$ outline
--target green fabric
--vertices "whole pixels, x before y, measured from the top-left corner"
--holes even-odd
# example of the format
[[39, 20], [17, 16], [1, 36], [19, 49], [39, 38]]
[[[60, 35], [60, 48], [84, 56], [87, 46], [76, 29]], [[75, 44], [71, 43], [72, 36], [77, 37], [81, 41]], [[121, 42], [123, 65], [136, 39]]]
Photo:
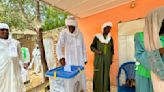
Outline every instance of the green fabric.
[[107, 48], [108, 45], [104, 44], [104, 53], [106, 56]]
[[138, 66], [137, 67], [135, 81], [136, 79], [136, 83], [135, 92], [153, 92], [153, 88], [150, 76], [150, 68], [148, 60], [148, 52], [145, 50], [143, 40], [143, 33], [136, 33], [134, 37], [135, 47], [135, 57], [138, 62], [140, 62], [140, 65]]
[[140, 34], [140, 41], [141, 41], [143, 46], [144, 46], [144, 42], [143, 44], [144, 40], [143, 36], [144, 38], [143, 33], [142, 31]]
[[160, 40], [162, 45], [163, 48], [164, 46], [164, 36], [160, 36]]
[[[140, 42], [141, 40], [143, 47], [144, 45], [144, 40], [143, 36], [144, 38], [143, 32], [138, 33], [140, 34]], [[161, 42], [163, 48], [164, 46], [164, 36], [160, 36], [160, 40]]]
[[[150, 70], [145, 69], [144, 66], [142, 66], [141, 64], [136, 67], [137, 69], [136, 74], [138, 74], [148, 78], [150, 78], [151, 74], [150, 75]], [[142, 43], [142, 44], [144, 48], [143, 37], [143, 32], [141, 32], [140, 35], [140, 40]]]
[[[104, 45], [104, 55], [106, 55], [107, 50], [107, 46], [109, 45], [105, 44]], [[106, 39], [107, 37], [108, 36], [103, 37]]]
[[107, 44], [101, 43], [98, 38], [95, 37], [93, 43], [91, 45], [91, 49], [94, 53], [95, 52], [98, 50], [98, 51], [102, 51], [103, 53], [104, 54], [100, 55], [95, 54], [94, 61], [94, 71], [93, 84], [93, 88], [94, 92], [105, 92], [109, 91], [110, 92], [110, 75], [109, 77], [110, 71], [110, 66], [112, 62], [112, 58], [114, 51], [113, 46], [113, 42], [112, 38], [111, 41]]
[[150, 78], [151, 76], [150, 71], [146, 69], [141, 65], [138, 65], [137, 68], [136, 74], [141, 75], [145, 77]]
[[26, 48], [22, 47], [21, 50], [22, 50], [23, 58], [25, 61], [27, 58], [26, 52], [27, 54]]
[[[150, 70], [144, 68], [144, 67], [141, 63], [139, 66], [138, 64], [136, 68], [137, 68], [136, 74], [138, 74], [143, 76], [149, 78], [151, 77]], [[144, 32], [140, 32], [139, 35], [140, 40], [142, 43], [143, 48], [144, 46], [144, 40], [143, 36], [144, 38], [143, 33]], [[160, 40], [162, 45], [163, 48], [164, 46], [164, 36], [160, 36]]]

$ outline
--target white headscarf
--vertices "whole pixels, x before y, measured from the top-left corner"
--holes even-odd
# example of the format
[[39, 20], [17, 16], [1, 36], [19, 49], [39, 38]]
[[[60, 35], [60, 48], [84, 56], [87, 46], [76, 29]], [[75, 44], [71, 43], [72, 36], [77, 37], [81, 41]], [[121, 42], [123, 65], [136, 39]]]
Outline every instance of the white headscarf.
[[[4, 23], [0, 23], [0, 29], [8, 29], [9, 31], [9, 27], [8, 24]], [[12, 33], [9, 33], [9, 35], [8, 39], [12, 39]]]
[[78, 24], [76, 20], [73, 16], [68, 16], [66, 20], [65, 21], [66, 26], [75, 26], [75, 30], [74, 33], [70, 33], [68, 29], [67, 27], [67, 30], [66, 30], [69, 35], [73, 36], [77, 36], [80, 32], [78, 26]]
[[109, 32], [107, 38], [105, 40], [103, 35], [104, 34], [102, 34], [104, 30], [104, 28], [108, 26], [112, 27], [113, 26], [112, 22], [107, 22], [103, 24], [101, 28], [102, 33], [96, 34], [97, 39], [98, 38], [101, 43], [109, 44], [108, 43], [110, 42], [111, 38], [111, 34]]
[[0, 29], [8, 29], [9, 31], [9, 27], [8, 24], [4, 23], [0, 23]]
[[161, 46], [159, 34], [163, 19], [164, 19], [164, 8], [163, 6], [161, 7], [156, 9], [151, 12], [145, 17], [145, 21], [144, 34], [144, 45], [146, 50], [149, 51], [150, 51], [161, 48]]
[[112, 22], [107, 22], [103, 24], [101, 28], [102, 33], [103, 32], [105, 27], [109, 26], [112, 27], [113, 26]]
[[[12, 38], [12, 33], [9, 33], [9, 35], [8, 39], [0, 39], [0, 42], [8, 46], [9, 46], [9, 52], [11, 56], [17, 57], [18, 53], [17, 52], [17, 47], [18, 41], [17, 41], [13, 39]], [[9, 28], [8, 24], [4, 23], [0, 23], [0, 29], [8, 29], [9, 31]], [[12, 51], [11, 49], [12, 47]], [[14, 50], [13, 51], [13, 49], [14, 49]]]
[[73, 16], [68, 16], [66, 20], [65, 21], [66, 26], [72, 25], [73, 26], [77, 27], [77, 25], [78, 27], [77, 22]]

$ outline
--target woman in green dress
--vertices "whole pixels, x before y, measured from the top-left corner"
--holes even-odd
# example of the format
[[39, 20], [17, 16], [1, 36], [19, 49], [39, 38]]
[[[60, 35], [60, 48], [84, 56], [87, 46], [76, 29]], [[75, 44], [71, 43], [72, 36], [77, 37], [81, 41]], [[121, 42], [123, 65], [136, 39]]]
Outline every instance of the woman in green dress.
[[96, 35], [93, 41], [93, 42], [90, 47], [92, 51], [93, 51], [95, 56], [94, 57], [94, 68], [93, 85], [93, 91], [96, 92], [110, 92], [110, 75], [109, 77], [110, 71], [110, 65], [112, 64], [112, 60], [114, 53], [113, 39], [112, 38], [110, 35], [110, 31], [112, 26], [112, 23], [110, 22], [106, 22], [108, 23], [104, 23], [102, 27], [102, 32], [104, 33], [96, 34]]

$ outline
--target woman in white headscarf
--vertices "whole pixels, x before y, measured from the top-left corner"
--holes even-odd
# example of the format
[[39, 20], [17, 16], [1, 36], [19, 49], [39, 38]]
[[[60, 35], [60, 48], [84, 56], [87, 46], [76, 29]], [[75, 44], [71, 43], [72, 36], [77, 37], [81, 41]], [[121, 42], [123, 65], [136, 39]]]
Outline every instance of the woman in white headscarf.
[[[164, 31], [164, 7], [159, 7], [161, 8], [158, 8], [149, 13], [145, 18], [145, 22], [144, 33], [140, 33], [135, 35], [135, 54], [137, 61], [141, 62], [137, 65], [138, 68], [136, 72], [136, 92], [164, 92], [164, 54]], [[153, 88], [152, 86], [153, 84]]]
[[101, 30], [102, 30], [102, 33], [96, 34], [96, 35], [90, 47], [93, 52], [95, 53], [94, 62], [94, 71], [93, 84], [93, 88], [94, 92], [105, 92], [109, 91], [110, 92], [110, 75], [109, 77], [110, 71], [110, 65], [112, 64], [113, 54], [114, 56], [114, 51], [113, 40], [110, 34], [110, 31], [112, 27], [112, 23], [110, 22], [106, 22], [108, 23], [104, 23]]

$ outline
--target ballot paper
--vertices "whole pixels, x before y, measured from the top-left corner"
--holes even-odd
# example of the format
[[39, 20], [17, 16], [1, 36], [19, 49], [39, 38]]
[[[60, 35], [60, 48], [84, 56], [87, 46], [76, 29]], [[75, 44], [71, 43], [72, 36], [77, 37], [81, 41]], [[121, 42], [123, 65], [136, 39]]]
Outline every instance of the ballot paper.
[[64, 67], [64, 71], [69, 72], [71, 72], [71, 65], [65, 65]]

